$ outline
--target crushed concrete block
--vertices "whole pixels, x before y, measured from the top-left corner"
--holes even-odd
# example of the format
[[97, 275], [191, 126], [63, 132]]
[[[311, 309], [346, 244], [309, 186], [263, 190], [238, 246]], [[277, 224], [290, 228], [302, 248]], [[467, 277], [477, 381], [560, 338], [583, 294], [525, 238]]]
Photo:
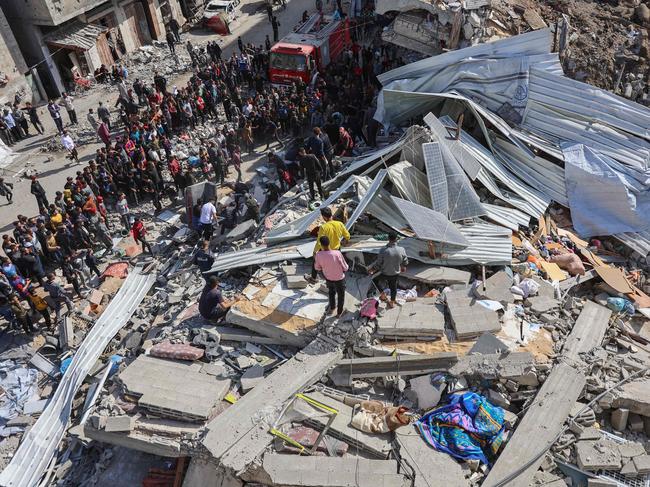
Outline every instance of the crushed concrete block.
[[619, 452], [623, 458], [631, 458], [642, 455], [646, 454], [643, 444], [635, 441], [629, 441], [618, 445]]
[[611, 413], [611, 417], [610, 421], [613, 429], [617, 431], [624, 431], [627, 425], [629, 414], [629, 410], [624, 408], [620, 408], [615, 410]]
[[119, 375], [119, 380], [124, 386], [127, 393], [137, 398], [140, 407], [160, 416], [186, 421], [205, 421], [209, 416], [217, 402], [224, 398], [230, 387], [230, 379], [222, 379], [200, 372], [201, 364], [193, 362], [183, 362], [140, 355], [125, 369]]
[[558, 300], [544, 296], [533, 296], [528, 298], [530, 305], [530, 311], [536, 315], [540, 315], [551, 311], [560, 307], [560, 303]]
[[92, 427], [97, 430], [104, 429], [108, 418], [109, 417], [105, 416], [96, 414], [92, 416], [91, 415], [90, 419]]
[[510, 404], [509, 399], [503, 394], [499, 392], [492, 389], [487, 390], [487, 397], [488, 401], [492, 404], [503, 408], [507, 408]]
[[411, 379], [410, 384], [411, 390], [415, 392], [417, 399], [417, 404], [419, 409], [427, 410], [437, 405], [446, 386], [446, 382], [442, 381], [432, 384], [433, 375], [426, 375]]
[[580, 441], [576, 443], [575, 451], [579, 468], [589, 471], [606, 470], [619, 470], [621, 467], [622, 460], [616, 444], [612, 441], [607, 439], [602, 439], [594, 441], [590, 440], [584, 441]]
[[134, 417], [125, 415], [120, 416], [111, 416], [107, 417], [105, 426], [104, 428], [106, 432], [128, 432], [133, 430], [135, 419]]
[[89, 302], [95, 305], [100, 305], [102, 301], [104, 294], [103, 292], [97, 289], [93, 289], [89, 296], [87, 298]]
[[634, 465], [636, 469], [637, 475], [644, 475], [650, 473], [650, 455], [645, 455], [638, 456], [633, 458]]
[[264, 367], [260, 365], [254, 365], [246, 370], [240, 379], [243, 392], [245, 393], [252, 389], [260, 382], [264, 380]]
[[445, 320], [444, 313], [440, 306], [436, 304], [436, 298], [421, 298], [416, 301], [403, 303], [404, 305], [385, 310], [382, 315], [377, 317], [377, 328], [376, 333], [381, 336], [396, 337], [438, 337], [444, 334]]
[[631, 431], [636, 432], [640, 432], [644, 430], [644, 424], [643, 420], [639, 415], [632, 413], [629, 416], [628, 421], [628, 425]]
[[621, 469], [619, 473], [626, 476], [635, 477], [637, 474], [636, 468], [632, 459], [629, 459], [624, 465], [622, 469]]
[[491, 300], [500, 302], [503, 304], [514, 303], [514, 298], [510, 290], [513, 284], [513, 278], [505, 271], [499, 271], [490, 277], [484, 282], [474, 288], [474, 293], [477, 298]]
[[211, 363], [207, 364], [204, 364], [199, 372], [218, 377], [224, 376], [227, 372], [224, 364], [220, 363]]
[[292, 275], [288, 275], [285, 279], [286, 279], [287, 287], [289, 289], [305, 289], [308, 285], [307, 281], [305, 280], [303, 276]]
[[253, 360], [249, 357], [244, 355], [239, 355], [236, 359], [237, 366], [241, 369], [246, 369], [255, 365], [255, 361]]
[[245, 350], [249, 353], [254, 354], [258, 354], [262, 353], [262, 348], [249, 342], [248, 341], [245, 345]]
[[256, 222], [251, 219], [240, 223], [227, 233], [225, 239], [226, 242], [232, 242], [244, 239], [251, 234], [256, 230], [257, 226]]
[[498, 314], [474, 302], [473, 298], [467, 297], [467, 290], [445, 292], [446, 301], [450, 316], [452, 325], [459, 339], [467, 338], [477, 336], [487, 332], [495, 332], [501, 330]]
[[601, 438], [602, 434], [600, 430], [596, 428], [592, 427], [588, 427], [590, 428], [585, 428], [578, 438], [580, 440], [597, 440]]
[[502, 353], [508, 351], [509, 347], [495, 336], [491, 333], [484, 333], [478, 338], [473, 346], [468, 353], [468, 355], [477, 354], [484, 355]]

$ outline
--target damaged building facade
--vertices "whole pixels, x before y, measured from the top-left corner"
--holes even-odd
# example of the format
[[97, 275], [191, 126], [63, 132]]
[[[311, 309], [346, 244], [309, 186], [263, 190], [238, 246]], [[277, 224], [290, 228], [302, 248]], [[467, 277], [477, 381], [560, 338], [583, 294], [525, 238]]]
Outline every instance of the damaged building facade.
[[184, 20], [178, 0], [84, 0], [80, 1], [34, 0], [5, 0], [0, 5], [27, 65], [34, 68], [48, 97], [57, 96], [70, 87], [74, 77], [91, 75], [103, 64], [109, 67], [120, 60], [124, 55], [154, 40], [165, 40], [165, 25], [173, 17], [183, 24]]

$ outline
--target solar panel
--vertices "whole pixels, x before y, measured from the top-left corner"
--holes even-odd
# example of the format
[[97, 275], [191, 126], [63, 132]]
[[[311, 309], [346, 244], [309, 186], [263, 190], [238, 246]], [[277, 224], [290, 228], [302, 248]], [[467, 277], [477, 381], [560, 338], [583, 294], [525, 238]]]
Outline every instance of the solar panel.
[[469, 243], [464, 236], [452, 222], [448, 220], [446, 216], [441, 213], [400, 198], [393, 196], [392, 199], [395, 204], [419, 239], [450, 244], [462, 247], [468, 247]]
[[449, 215], [449, 210], [448, 201], [449, 197], [446, 173], [441, 150], [438, 142], [422, 143], [422, 148], [424, 157], [424, 161], [433, 209], [445, 215]]

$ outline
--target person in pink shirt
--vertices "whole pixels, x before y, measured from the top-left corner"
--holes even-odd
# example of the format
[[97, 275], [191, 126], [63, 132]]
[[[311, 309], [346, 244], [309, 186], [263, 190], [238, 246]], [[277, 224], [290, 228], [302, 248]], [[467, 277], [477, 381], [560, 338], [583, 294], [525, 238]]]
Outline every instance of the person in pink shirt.
[[335, 307], [337, 311], [337, 317], [341, 316], [343, 312], [345, 292], [345, 273], [349, 268], [340, 250], [330, 250], [329, 246], [330, 242], [328, 236], [321, 236], [319, 240], [322, 248], [315, 255], [315, 259], [314, 266], [316, 271], [321, 271], [325, 277], [328, 289], [329, 297], [329, 307], [327, 313], [329, 315], [334, 314]]

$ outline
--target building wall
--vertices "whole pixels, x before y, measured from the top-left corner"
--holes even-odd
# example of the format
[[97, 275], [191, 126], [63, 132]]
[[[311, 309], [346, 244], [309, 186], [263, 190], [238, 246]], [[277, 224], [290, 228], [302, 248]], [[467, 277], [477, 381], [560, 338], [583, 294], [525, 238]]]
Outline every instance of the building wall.
[[59, 25], [105, 2], [107, 0], [0, 0], [4, 7], [5, 5], [21, 18], [35, 24], [53, 26]]
[[3, 81], [0, 84], [0, 103], [13, 102], [15, 93], [24, 89], [25, 93], [24, 100], [31, 101], [32, 97], [32, 89], [25, 76], [28, 72], [28, 66], [24, 59], [17, 42], [6, 18], [0, 9], [0, 77]]

